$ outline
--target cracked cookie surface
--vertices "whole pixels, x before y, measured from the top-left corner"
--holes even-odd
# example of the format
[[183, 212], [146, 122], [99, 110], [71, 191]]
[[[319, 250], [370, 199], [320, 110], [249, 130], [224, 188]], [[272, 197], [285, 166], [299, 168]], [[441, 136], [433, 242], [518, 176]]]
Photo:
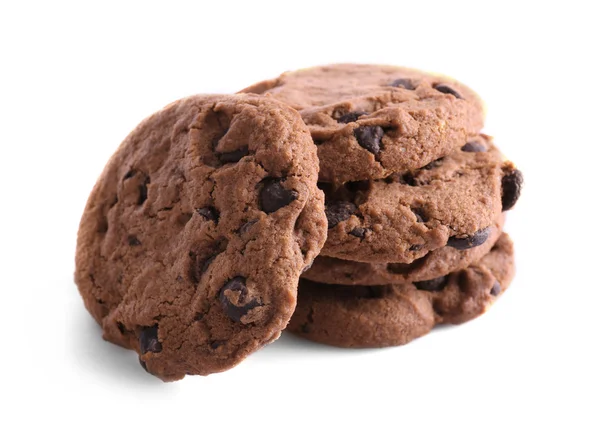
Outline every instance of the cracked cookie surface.
[[511, 203], [517, 202], [513, 195], [519, 189], [505, 189], [505, 173], [518, 172], [511, 163], [505, 161], [488, 136], [479, 134], [468, 141], [471, 148], [460, 148], [449, 155], [428, 164], [420, 169], [402, 173], [396, 173], [385, 179], [350, 182], [340, 186], [324, 183], [318, 185], [325, 191], [326, 211], [328, 222], [328, 238], [320, 255], [348, 260], [373, 263], [410, 263], [425, 256], [431, 251], [447, 245], [458, 250], [466, 250], [484, 244], [490, 235], [492, 226], [502, 212], [505, 193], [513, 197]]
[[314, 260], [325, 240], [327, 226], [322, 193], [317, 187], [318, 161], [315, 147], [298, 113], [285, 105], [267, 98], [242, 94], [233, 96], [195, 96], [176, 101], [142, 122], [124, 141], [108, 163], [90, 195], [79, 227], [75, 280], [87, 308], [102, 327], [104, 339], [138, 351], [141, 365], [149, 372], [166, 381], [179, 379], [188, 374], [208, 374], [225, 370], [237, 364], [247, 355], [279, 337], [295, 308], [299, 274]]
[[339, 184], [351, 181], [386, 178], [391, 173], [417, 169], [447, 154], [466, 143], [469, 137], [478, 133], [483, 126], [484, 108], [480, 98], [468, 87], [450, 78], [401, 67], [359, 64], [336, 64], [287, 72], [275, 79], [260, 82], [241, 91], [269, 96], [289, 104], [299, 110], [318, 148], [320, 163], [320, 180]]
[[401, 345], [426, 334], [438, 323], [460, 324], [483, 314], [508, 287], [514, 275], [514, 261], [512, 241], [504, 232], [496, 242], [490, 252], [479, 261], [460, 271], [430, 280], [394, 285], [364, 286], [348, 286], [324, 284], [301, 279], [299, 288], [298, 305], [287, 329], [291, 332], [314, 341], [341, 347], [381, 347]]

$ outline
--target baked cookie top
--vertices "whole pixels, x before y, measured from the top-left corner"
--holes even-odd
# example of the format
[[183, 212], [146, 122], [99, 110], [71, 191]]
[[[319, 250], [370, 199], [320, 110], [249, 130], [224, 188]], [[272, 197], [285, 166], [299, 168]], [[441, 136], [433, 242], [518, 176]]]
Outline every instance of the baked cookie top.
[[318, 148], [320, 163], [320, 180], [338, 184], [353, 181], [384, 178], [392, 173], [417, 169], [465, 144], [469, 137], [482, 129], [484, 121], [484, 106], [477, 94], [466, 86], [450, 78], [402, 67], [360, 64], [335, 64], [287, 72], [275, 79], [260, 82], [241, 91], [269, 96], [285, 102], [300, 111]]
[[301, 279], [297, 307], [288, 327], [289, 331], [317, 342], [343, 347], [381, 347], [405, 344], [429, 332], [436, 324], [447, 323], [458, 324], [474, 318], [485, 312], [508, 287], [514, 275], [514, 258], [512, 242], [506, 234], [502, 234], [490, 252], [479, 261], [465, 269], [435, 279], [412, 283], [377, 286], [348, 286], [323, 284]]
[[504, 169], [510, 167], [513, 172], [512, 163], [505, 162], [501, 154], [494, 146], [490, 138], [484, 135], [477, 135], [465, 145], [444, 158], [432, 162], [420, 169], [402, 173], [396, 173], [383, 180], [352, 182], [339, 186], [324, 183], [320, 184], [326, 195], [326, 211], [329, 229], [327, 240], [321, 255], [355, 261], [377, 263], [399, 262], [409, 263], [424, 256], [429, 252], [447, 245], [462, 250], [477, 246], [485, 242], [489, 236], [491, 227], [501, 214], [503, 207]]
[[176, 101], [142, 122], [124, 141], [105, 168], [90, 196], [81, 220], [78, 236], [75, 279], [88, 310], [102, 326], [105, 339], [139, 351], [141, 364], [149, 372], [167, 381], [179, 379], [188, 374], [207, 374], [225, 370], [239, 363], [245, 356], [277, 338], [288, 323], [295, 307], [299, 275], [318, 254], [325, 240], [327, 227], [322, 193], [317, 187], [318, 162], [315, 145], [297, 112], [275, 100], [251, 95], [195, 96]]

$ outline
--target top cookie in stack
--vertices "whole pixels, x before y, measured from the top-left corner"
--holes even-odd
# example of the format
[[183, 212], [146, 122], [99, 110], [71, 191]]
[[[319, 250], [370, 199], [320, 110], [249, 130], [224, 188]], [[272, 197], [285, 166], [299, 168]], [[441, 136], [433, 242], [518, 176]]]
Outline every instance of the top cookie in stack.
[[[489, 136], [480, 133], [484, 123], [484, 106], [477, 94], [456, 80], [407, 68], [375, 65], [337, 64], [285, 73], [278, 78], [253, 85], [241, 91], [275, 98], [297, 109], [308, 127], [317, 147], [320, 163], [319, 186], [325, 193], [329, 235], [320, 255], [303, 277], [316, 283], [377, 286], [400, 285], [404, 304], [396, 303], [398, 310], [412, 300], [412, 309], [427, 309], [434, 317], [421, 319], [429, 323], [402, 329], [403, 335], [363, 341], [347, 333], [365, 333], [367, 318], [351, 318], [365, 313], [365, 299], [373, 306], [373, 298], [384, 299], [386, 312], [391, 308], [388, 294], [364, 295], [364, 291], [341, 290], [305, 281], [301, 283], [298, 309], [288, 328], [315, 340], [337, 345], [356, 347], [401, 344], [428, 331], [435, 323], [463, 321], [479, 315], [486, 306], [444, 319], [434, 297], [410, 292], [451, 290], [449, 279], [469, 279], [477, 292], [484, 291], [475, 302], [472, 295], [458, 296], [446, 292], [462, 305], [473, 302], [488, 304], [506, 288], [512, 277], [512, 242], [502, 231], [505, 212], [517, 203], [523, 176], [497, 149]], [[467, 276], [460, 272], [488, 273], [491, 277]], [[407, 312], [403, 321], [420, 320]], [[336, 316], [341, 320], [336, 330]], [[348, 326], [354, 320], [359, 326]]]

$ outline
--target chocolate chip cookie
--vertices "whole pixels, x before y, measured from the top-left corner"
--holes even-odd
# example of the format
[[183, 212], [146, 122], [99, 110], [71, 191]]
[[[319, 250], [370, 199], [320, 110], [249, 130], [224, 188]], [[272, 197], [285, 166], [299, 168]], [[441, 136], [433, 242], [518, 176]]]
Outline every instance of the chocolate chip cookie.
[[481, 260], [492, 248], [501, 234], [504, 223], [504, 214], [491, 226], [490, 234], [484, 243], [476, 247], [462, 250], [447, 246], [431, 251], [424, 256], [409, 263], [368, 263], [345, 260], [320, 255], [315, 260], [310, 269], [303, 273], [302, 277], [312, 281], [330, 284], [355, 285], [377, 285], [409, 283], [437, 278], [462, 269]]
[[423, 257], [431, 251], [447, 245], [458, 250], [464, 250], [481, 245], [487, 240], [491, 232], [491, 227], [506, 207], [515, 203], [522, 178], [511, 162], [506, 162], [487, 135], [479, 135], [470, 139], [468, 143], [448, 156], [432, 162], [420, 169], [402, 173], [396, 173], [383, 180], [350, 182], [340, 186], [323, 183], [319, 185], [325, 191], [328, 226], [328, 238], [321, 255], [354, 261], [374, 263], [409, 263]]
[[453, 79], [412, 69], [391, 66], [356, 64], [337, 64], [288, 72], [275, 79], [260, 82], [241, 91], [269, 96], [287, 103], [300, 111], [318, 148], [320, 163], [320, 180], [339, 184], [351, 181], [385, 178], [392, 173], [420, 168], [465, 144], [470, 136], [477, 134], [483, 126], [484, 108], [480, 98], [469, 88]]
[[405, 344], [427, 333], [437, 324], [445, 323], [458, 324], [480, 316], [507, 289], [514, 275], [514, 263], [512, 242], [506, 234], [502, 234], [490, 252], [478, 262], [463, 270], [430, 280], [406, 284], [375, 286], [348, 286], [323, 284], [301, 279], [297, 308], [288, 327], [289, 331], [314, 341], [341, 347], [381, 347]]
[[247, 355], [279, 337], [295, 309], [299, 275], [317, 255], [325, 240], [327, 227], [322, 194], [317, 187], [318, 162], [316, 148], [307, 129], [296, 111], [272, 99], [251, 95], [230, 96], [195, 96], [176, 101], [144, 121], [128, 136], [108, 163], [92, 192], [84, 211], [78, 234], [75, 280], [87, 308], [102, 327], [104, 339], [138, 351], [142, 367], [165, 381], [180, 379], [187, 374], [208, 374], [225, 370], [237, 364]]

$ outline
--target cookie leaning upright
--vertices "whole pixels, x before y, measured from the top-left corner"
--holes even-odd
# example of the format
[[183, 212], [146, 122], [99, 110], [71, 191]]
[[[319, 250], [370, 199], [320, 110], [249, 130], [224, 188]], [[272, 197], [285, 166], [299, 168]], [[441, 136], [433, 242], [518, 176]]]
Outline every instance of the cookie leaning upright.
[[225, 370], [239, 363], [245, 356], [279, 337], [294, 311], [299, 276], [318, 254], [325, 240], [327, 228], [323, 195], [317, 188], [318, 163], [316, 149], [306, 128], [297, 112], [275, 100], [249, 95], [230, 96], [195, 96], [176, 101], [144, 121], [128, 136], [108, 163], [89, 198], [79, 227], [75, 279], [88, 310], [102, 326], [105, 339], [138, 351], [142, 367], [164, 380], [177, 380], [188, 374], [208, 374]]
[[484, 125], [484, 106], [475, 92], [453, 79], [412, 69], [392, 66], [356, 64], [334, 64], [285, 73], [275, 79], [261, 82], [240, 91], [260, 94], [278, 99], [299, 110], [318, 148], [320, 163], [320, 180], [339, 184], [351, 181], [385, 178], [392, 173], [420, 168], [464, 145], [469, 137], [478, 133]]

